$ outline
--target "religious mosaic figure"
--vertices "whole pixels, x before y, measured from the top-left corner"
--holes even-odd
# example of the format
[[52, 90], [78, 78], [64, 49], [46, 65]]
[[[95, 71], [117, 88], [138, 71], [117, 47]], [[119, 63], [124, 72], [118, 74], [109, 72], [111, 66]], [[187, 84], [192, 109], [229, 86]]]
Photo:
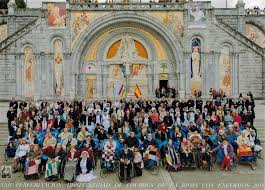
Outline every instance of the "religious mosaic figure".
[[24, 50], [24, 93], [25, 97], [31, 97], [33, 96], [34, 88], [34, 79], [35, 63], [35, 59], [33, 53], [33, 51], [31, 47], [26, 47]]
[[168, 13], [166, 17], [163, 21], [167, 26], [173, 33], [182, 33], [184, 32], [184, 28], [180, 18], [179, 18], [177, 13]]
[[7, 36], [7, 24], [2, 24], [4, 25], [0, 25], [0, 42], [6, 38]]
[[265, 33], [256, 26], [252, 24], [246, 24], [246, 35], [249, 39], [257, 44], [263, 48], [265, 48]]
[[66, 25], [66, 5], [63, 3], [49, 3], [48, 6], [48, 25], [52, 27], [65, 27]]
[[191, 85], [192, 93], [196, 91], [201, 91], [201, 49], [200, 40], [196, 39], [192, 41], [192, 49], [191, 66]]
[[74, 19], [72, 26], [73, 30], [73, 40], [80, 32], [80, 31], [88, 25], [89, 25], [89, 14], [85, 12], [81, 12], [83, 13], [79, 13], [75, 14]]
[[231, 86], [231, 62], [230, 51], [229, 47], [224, 46], [221, 51], [219, 67], [221, 89], [224, 91], [227, 96], [230, 96]]
[[201, 4], [196, 4], [198, 5], [194, 5], [190, 7], [189, 8], [189, 27], [205, 27], [206, 25], [207, 20], [205, 10], [202, 9], [200, 5]]
[[108, 93], [111, 97], [114, 91], [114, 86], [121, 85], [123, 84], [128, 89], [128, 93], [134, 89], [135, 85], [136, 84], [132, 84], [137, 82], [137, 83], [141, 84], [141, 83], [147, 86], [146, 73], [145, 69], [145, 65], [138, 62], [144, 61], [148, 58], [143, 57], [140, 52], [144, 49], [143, 45], [138, 45], [141, 44], [132, 37], [133, 36], [127, 35], [123, 35], [116, 45], [109, 48], [116, 47], [116, 51], [112, 50], [113, 52], [117, 52], [108, 60], [115, 62], [114, 61], [118, 63], [116, 64], [111, 66], [111, 75], [114, 78], [110, 78], [108, 88], [109, 89]]
[[63, 94], [64, 85], [63, 64], [63, 57], [62, 48], [62, 44], [61, 40], [55, 40], [54, 43], [54, 91], [55, 95], [60, 96], [64, 95]]

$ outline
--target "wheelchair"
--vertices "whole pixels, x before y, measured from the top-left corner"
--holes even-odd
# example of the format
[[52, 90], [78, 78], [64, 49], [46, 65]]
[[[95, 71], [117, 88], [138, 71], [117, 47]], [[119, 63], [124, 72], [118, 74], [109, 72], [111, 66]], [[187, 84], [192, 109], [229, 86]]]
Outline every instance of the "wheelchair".
[[[132, 178], [136, 177], [135, 176], [135, 172], [134, 169], [133, 162], [131, 162], [128, 164], [124, 164], [124, 172], [123, 177], [119, 174], [121, 174], [121, 162], [119, 162], [119, 168], [118, 175], [120, 182], [130, 182]], [[132, 168], [130, 170], [130, 176], [127, 175], [128, 169], [128, 167]], [[126, 163], [127, 161], [128, 160], [123, 161]]]
[[114, 158], [115, 159], [111, 161], [101, 160], [100, 163], [101, 168], [100, 172], [100, 176], [103, 178], [107, 177], [108, 174], [114, 173], [116, 172], [118, 168], [119, 162]]
[[31, 159], [27, 158], [25, 162], [24, 169], [23, 168], [24, 177], [26, 180], [31, 179], [39, 179], [40, 177], [40, 173], [39, 168], [41, 161], [40, 159], [38, 160]]
[[213, 159], [212, 152], [208, 152], [206, 153], [200, 154], [199, 158], [199, 162], [198, 165], [200, 169], [208, 169], [206, 170], [211, 171], [213, 166]]
[[[183, 169], [189, 169], [193, 170], [196, 169], [196, 161], [194, 157], [194, 153], [193, 152], [189, 153], [192, 154], [192, 160], [189, 159], [183, 151], [181, 151], [180, 156], [181, 162], [183, 166]], [[189, 156], [191, 156], [190, 154]]]

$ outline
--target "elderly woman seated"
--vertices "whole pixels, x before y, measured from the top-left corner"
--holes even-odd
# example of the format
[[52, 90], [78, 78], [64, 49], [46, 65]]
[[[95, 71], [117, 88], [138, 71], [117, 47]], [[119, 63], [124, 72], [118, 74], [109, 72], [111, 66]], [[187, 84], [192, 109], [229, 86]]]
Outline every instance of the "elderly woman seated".
[[192, 143], [188, 140], [185, 138], [184, 137], [181, 143], [181, 148], [183, 152], [184, 161], [185, 165], [188, 165], [190, 167], [195, 167], [194, 157], [192, 152], [194, 147]]
[[23, 138], [21, 139], [20, 137], [19, 142], [21, 144], [19, 144], [17, 149], [15, 155], [13, 163], [13, 171], [15, 172], [19, 171], [18, 170], [17, 166], [19, 162], [22, 162], [22, 166], [24, 162], [27, 154], [30, 150], [30, 147], [26, 139], [27, 138]]
[[55, 181], [58, 180], [63, 172], [64, 171], [61, 171], [62, 166], [61, 168], [62, 160], [64, 159], [65, 155], [65, 153], [60, 143], [58, 143], [55, 149], [54, 148], [50, 156], [47, 161], [46, 165], [45, 176], [46, 180], [50, 181], [51, 180]]
[[65, 149], [63, 150], [66, 150], [66, 146], [68, 142], [70, 132], [68, 131], [69, 129], [65, 127], [63, 130], [64, 131], [60, 133], [58, 137], [61, 139], [61, 143], [63, 148]]
[[85, 142], [86, 137], [90, 134], [86, 131], [85, 127], [82, 127], [80, 132], [79, 132], [77, 136], [78, 144], [79, 145], [83, 143], [84, 140]]
[[34, 148], [29, 151], [25, 164], [24, 173], [25, 178], [28, 178], [33, 177], [38, 178], [39, 176], [39, 166], [41, 162], [42, 152], [38, 145], [39, 144], [34, 144], [33, 147]]
[[67, 153], [66, 159], [66, 163], [64, 169], [64, 180], [68, 182], [73, 182], [75, 180], [76, 176], [76, 169], [77, 163], [79, 159], [80, 155], [80, 152], [77, 150], [76, 149], [74, 145], [72, 145], [71, 144], [70, 149]]
[[116, 154], [115, 156], [116, 145], [117, 146], [115, 141], [114, 141], [112, 136], [109, 136], [108, 141], [106, 141], [103, 148], [102, 157], [102, 167], [108, 168], [112, 169], [114, 165], [115, 158]]
[[57, 142], [56, 138], [54, 137], [53, 136], [51, 132], [50, 132], [44, 140], [43, 145], [43, 151], [45, 154], [46, 155], [50, 155], [55, 147]]
[[243, 131], [240, 136], [239, 135], [236, 141], [238, 145], [237, 154], [239, 156], [252, 156], [253, 154], [253, 153], [250, 147], [250, 142], [248, 137], [247, 137], [245, 132]]

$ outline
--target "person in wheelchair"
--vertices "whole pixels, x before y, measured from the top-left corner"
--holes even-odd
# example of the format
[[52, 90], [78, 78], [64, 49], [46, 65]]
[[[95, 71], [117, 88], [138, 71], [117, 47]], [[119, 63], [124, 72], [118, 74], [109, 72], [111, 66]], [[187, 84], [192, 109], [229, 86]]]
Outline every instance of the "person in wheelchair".
[[191, 167], [195, 167], [195, 164], [193, 152], [192, 152], [194, 148], [193, 144], [188, 140], [185, 138], [183, 138], [181, 145], [182, 152], [182, 156], [184, 161], [185, 166]]
[[253, 154], [252, 150], [251, 150], [249, 138], [247, 137], [245, 132], [243, 131], [240, 136], [239, 135], [236, 141], [238, 145], [237, 154], [239, 156], [252, 156]]
[[108, 170], [114, 171], [114, 166], [115, 158], [116, 154], [115, 156], [116, 145], [117, 146], [115, 141], [113, 141], [113, 138], [110, 134], [108, 140], [104, 145], [104, 146], [102, 154], [102, 163], [101, 167], [104, 168], [106, 168]]
[[207, 144], [205, 139], [203, 139], [199, 145], [198, 147], [199, 149], [199, 158], [200, 156], [199, 162], [199, 166], [201, 167], [205, 165], [208, 165], [210, 168], [212, 164], [211, 161], [211, 146], [210, 148], [209, 144]]
[[172, 140], [170, 138], [168, 142], [168, 143], [165, 147], [165, 156], [167, 166], [168, 164], [168, 169], [172, 169], [171, 168], [175, 171], [180, 170], [182, 168], [182, 164], [181, 163], [179, 150], [177, 150], [173, 144]]
[[119, 158], [120, 163], [120, 167], [119, 174], [120, 181], [122, 181], [126, 180], [130, 182], [131, 178], [132, 167], [133, 162], [132, 162], [134, 157], [133, 152], [129, 149], [127, 145], [125, 143], [124, 147], [124, 151], [123, 149], [122, 153]]
[[250, 144], [250, 146], [252, 150], [253, 151], [255, 156], [258, 157], [258, 155], [262, 150], [261, 142], [260, 141], [257, 137], [255, 131], [256, 130], [251, 129], [250, 132], [249, 136], [248, 136]]
[[27, 153], [30, 151], [30, 147], [26, 140], [26, 138], [23, 138], [19, 139], [20, 144], [19, 144], [17, 149], [15, 155], [13, 162], [13, 172], [17, 172], [18, 170], [18, 168], [17, 167], [18, 163], [22, 162], [22, 166], [23, 166], [26, 158]]
[[24, 172], [24, 176], [26, 179], [33, 178], [39, 178], [40, 172], [40, 166], [39, 168], [41, 161], [42, 153], [41, 149], [40, 149], [38, 144], [34, 144], [32, 149], [31, 149], [27, 155], [26, 162], [25, 160]]

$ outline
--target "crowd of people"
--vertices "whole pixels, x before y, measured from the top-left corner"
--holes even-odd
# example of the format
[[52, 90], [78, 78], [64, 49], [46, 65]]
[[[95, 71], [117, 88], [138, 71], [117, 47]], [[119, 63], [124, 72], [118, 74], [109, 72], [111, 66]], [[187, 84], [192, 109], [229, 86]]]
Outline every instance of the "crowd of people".
[[124, 99], [114, 102], [109, 100], [99, 101], [79, 101], [75, 99], [71, 101], [64, 100], [53, 102], [44, 100], [39, 102], [17, 102], [14, 98], [9, 105], [10, 109], [7, 113], [9, 134], [9, 144], [6, 150], [7, 155], [14, 156], [13, 167], [14, 173], [22, 166], [25, 177], [34, 174], [40, 175], [44, 173], [46, 180], [56, 180], [63, 176], [66, 181], [87, 182], [95, 178], [93, 171], [96, 167], [99, 159], [101, 168], [113, 168], [117, 160], [119, 164], [119, 175], [121, 180], [130, 180], [132, 176], [142, 176], [142, 169], [152, 167], [161, 160], [166, 169], [178, 171], [187, 167], [199, 168], [204, 165], [212, 166], [211, 160], [214, 152], [221, 169], [229, 170], [235, 156], [253, 156], [262, 149], [257, 136], [257, 131], [253, 124], [255, 117], [255, 103], [251, 93], [245, 97], [231, 98], [220, 96], [209, 99], [204, 103], [201, 98], [194, 100], [192, 96], [188, 100], [168, 99], [164, 98], [152, 100], [139, 99], [134, 101], [128, 101]]
[[155, 94], [156, 98], [163, 98], [161, 97], [170, 98], [174, 98], [176, 97], [176, 93], [177, 93], [175, 88], [169, 88], [161, 87], [163, 88], [158, 88], [155, 90]]

